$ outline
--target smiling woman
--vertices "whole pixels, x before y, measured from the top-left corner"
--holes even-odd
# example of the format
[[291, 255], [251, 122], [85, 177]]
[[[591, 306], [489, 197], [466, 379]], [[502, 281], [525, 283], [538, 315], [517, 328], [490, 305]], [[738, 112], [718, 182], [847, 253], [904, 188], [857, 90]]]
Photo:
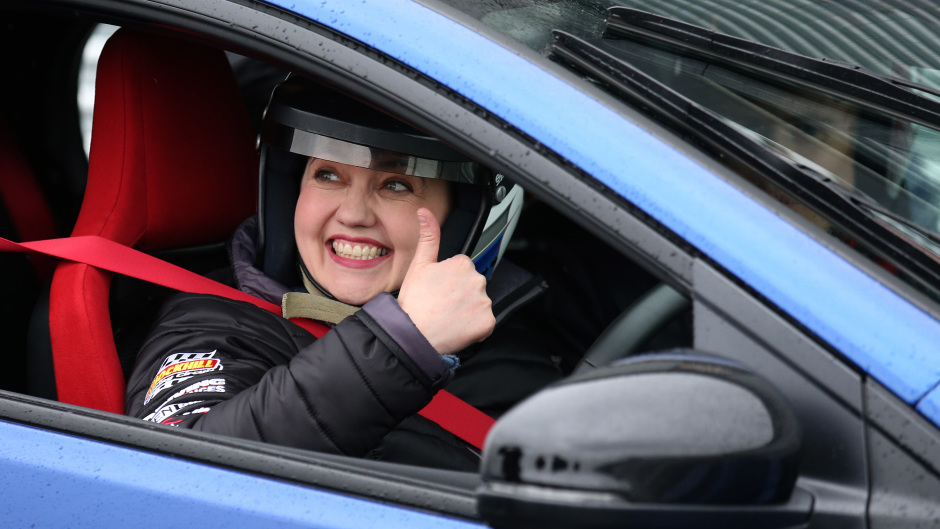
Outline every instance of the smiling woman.
[[[262, 133], [262, 205], [257, 219], [251, 218], [237, 231], [233, 254], [234, 284], [282, 307], [284, 319], [251, 306], [199, 295], [175, 295], [166, 303], [139, 356], [128, 383], [128, 413], [150, 421], [303, 448], [456, 469], [475, 469], [479, 454], [466, 443], [414, 414], [452, 377], [468, 347], [489, 338], [495, 327], [494, 302], [532, 290], [531, 276], [512, 267], [508, 275], [495, 266], [514, 229], [515, 215], [491, 214], [493, 204], [521, 204], [521, 189], [442, 143], [362, 103], [294, 75], [275, 90]], [[560, 379], [561, 372], [534, 338], [530, 347], [512, 351]], [[309, 318], [334, 327], [316, 341], [286, 318]], [[532, 392], [527, 382], [508, 380], [519, 389], [508, 405]], [[483, 231], [498, 242], [475, 251]], [[485, 369], [470, 376], [492, 378]], [[479, 255], [476, 267], [468, 255]]]

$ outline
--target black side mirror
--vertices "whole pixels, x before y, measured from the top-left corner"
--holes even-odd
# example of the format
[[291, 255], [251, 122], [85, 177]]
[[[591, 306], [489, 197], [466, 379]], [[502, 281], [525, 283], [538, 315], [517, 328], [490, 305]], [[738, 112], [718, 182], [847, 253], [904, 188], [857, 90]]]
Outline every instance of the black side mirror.
[[740, 364], [687, 350], [640, 356], [572, 378], [540, 392], [505, 414], [487, 437], [482, 466], [483, 486], [478, 494], [478, 506], [481, 516], [494, 527], [790, 527], [805, 524], [812, 509], [812, 496], [794, 487], [801, 439], [799, 425], [788, 404], [772, 385]]

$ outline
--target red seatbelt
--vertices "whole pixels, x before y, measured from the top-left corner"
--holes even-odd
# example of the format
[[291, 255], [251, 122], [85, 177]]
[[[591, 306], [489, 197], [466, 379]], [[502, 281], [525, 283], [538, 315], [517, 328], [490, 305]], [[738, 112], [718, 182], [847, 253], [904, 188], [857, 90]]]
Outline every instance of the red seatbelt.
[[[276, 305], [144, 253], [99, 236], [80, 236], [19, 243], [0, 238], [0, 252], [35, 252], [85, 264], [98, 268], [186, 292], [215, 295], [251, 303], [261, 308], [281, 315], [281, 309]], [[474, 407], [448, 392], [441, 390], [419, 414], [430, 420], [478, 449], [482, 449], [486, 435], [495, 421]], [[319, 338], [330, 329], [326, 326], [309, 319], [296, 318], [291, 320]]]

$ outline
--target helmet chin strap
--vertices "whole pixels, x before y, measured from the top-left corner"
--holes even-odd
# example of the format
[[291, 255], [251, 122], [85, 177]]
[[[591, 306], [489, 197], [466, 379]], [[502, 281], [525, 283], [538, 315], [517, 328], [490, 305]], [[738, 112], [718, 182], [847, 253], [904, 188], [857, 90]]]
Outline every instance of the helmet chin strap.
[[314, 294], [314, 289], [315, 290], [325, 297], [332, 300], [336, 300], [335, 296], [334, 296], [317, 282], [307, 268], [301, 259], [298, 258], [298, 262], [304, 286], [309, 293]]
[[305, 268], [301, 265], [303, 281], [309, 293], [299, 292], [288, 292], [283, 295], [281, 305], [282, 316], [287, 319], [300, 318], [306, 318], [332, 324], [336, 324], [358, 311], [360, 307], [347, 304], [335, 299], [322, 289], [315, 291], [318, 287], [309, 277]]
[[[307, 291], [312, 294], [320, 294], [328, 299], [344, 303], [339, 300], [315, 280], [301, 259], [298, 259], [299, 267], [301, 271], [301, 275], [304, 286]], [[397, 299], [399, 293], [399, 289], [390, 294]]]

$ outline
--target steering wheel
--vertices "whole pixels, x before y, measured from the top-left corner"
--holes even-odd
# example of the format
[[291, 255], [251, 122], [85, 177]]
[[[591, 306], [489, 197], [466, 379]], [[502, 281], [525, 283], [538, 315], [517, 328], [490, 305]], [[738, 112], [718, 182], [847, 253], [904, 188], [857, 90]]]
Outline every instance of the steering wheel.
[[590, 347], [572, 374], [584, 373], [636, 353], [654, 336], [681, 314], [691, 307], [691, 301], [686, 297], [665, 283], [660, 283], [651, 289], [618, 316], [600, 335]]

